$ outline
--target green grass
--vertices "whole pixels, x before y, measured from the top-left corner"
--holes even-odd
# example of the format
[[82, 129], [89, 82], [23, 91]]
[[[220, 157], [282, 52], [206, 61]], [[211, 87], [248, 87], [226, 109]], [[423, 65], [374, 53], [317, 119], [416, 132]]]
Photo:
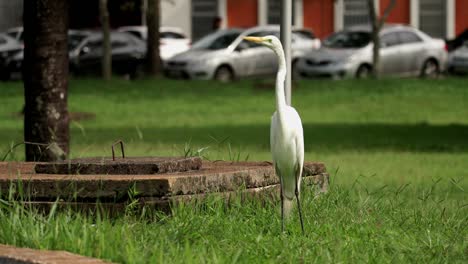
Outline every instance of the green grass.
[[[135, 263], [176, 262], [240, 262], [244, 263], [259, 262], [343, 262], [347, 263], [366, 262], [439, 262], [462, 263], [468, 261], [468, 93], [465, 79], [423, 80], [403, 80], [361, 81], [302, 81], [293, 92], [293, 103], [300, 113], [304, 125], [306, 160], [325, 162], [332, 177], [331, 193], [315, 200], [309, 187], [303, 189], [306, 236], [301, 235], [297, 217], [288, 224], [289, 234], [280, 234], [279, 204], [275, 203], [261, 205], [254, 201], [236, 203], [228, 208], [214, 197], [207, 205], [177, 206], [170, 218], [150, 211], [143, 215], [125, 215], [112, 219], [58, 212], [45, 216], [22, 210], [17, 206], [2, 208], [0, 218], [0, 243], [39, 248], [62, 249], [119, 262]], [[71, 157], [109, 156], [111, 143], [120, 138], [126, 142], [126, 154], [130, 156], [182, 155], [199, 151], [206, 159], [243, 160], [270, 160], [269, 145], [269, 120], [274, 108], [273, 90], [253, 88], [255, 82], [245, 81], [227, 85], [211, 82], [190, 82], [159, 80], [145, 80], [134, 82], [115, 80], [109, 83], [93, 80], [73, 80], [70, 85], [69, 107], [71, 112], [93, 112], [96, 119], [71, 122]], [[23, 100], [22, 86], [18, 83], [0, 83], [0, 159], [13, 143], [22, 142], [22, 121], [11, 114], [21, 109]], [[18, 147], [8, 156], [8, 160], [23, 160], [23, 147]]]

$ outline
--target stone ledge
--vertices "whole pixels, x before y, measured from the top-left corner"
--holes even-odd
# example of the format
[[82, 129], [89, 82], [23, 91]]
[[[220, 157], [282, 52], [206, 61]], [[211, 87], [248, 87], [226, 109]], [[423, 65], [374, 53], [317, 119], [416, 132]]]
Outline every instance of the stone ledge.
[[[94, 175], [38, 174], [33, 171], [35, 163], [0, 163], [0, 191], [7, 194], [11, 187], [25, 191], [25, 196], [33, 199], [54, 200], [58, 197], [77, 197], [81, 199], [103, 199], [107, 200], [116, 199], [127, 194], [129, 188], [135, 187], [140, 197], [158, 197], [216, 192], [235, 191], [242, 187], [247, 188], [263, 187], [280, 183], [275, 174], [273, 168], [268, 162], [243, 162], [239, 163], [223, 162], [204, 162], [202, 170], [151, 175]], [[305, 163], [304, 176], [310, 176], [319, 175], [326, 172], [324, 163]]]
[[83, 264], [98, 264], [111, 263], [101, 260], [82, 256], [65, 251], [60, 251], [38, 250], [27, 248], [20, 248], [12, 246], [0, 244], [0, 263], [11, 264], [60, 264], [64, 263]]
[[[136, 199], [138, 208], [148, 207], [168, 213], [171, 211], [170, 206], [174, 203], [203, 202], [207, 195], [214, 194], [218, 195], [228, 201], [240, 197], [241, 199], [258, 198], [262, 200], [279, 200], [279, 184], [272, 185], [235, 191], [230, 191], [214, 193], [206, 193], [170, 196], [158, 197], [140, 197]], [[34, 208], [44, 212], [49, 212], [51, 208], [55, 205], [60, 209], [69, 209], [84, 213], [100, 211], [109, 215], [113, 215], [125, 211], [128, 201], [124, 202], [104, 202], [82, 201], [71, 202], [62, 200], [57, 203], [54, 201], [39, 201], [31, 201], [22, 203], [27, 207]], [[307, 188], [315, 188], [315, 192], [317, 196], [328, 191], [329, 176], [326, 172], [319, 175], [309, 176], [303, 177], [303, 185], [302, 189]]]
[[[214, 193], [228, 196], [242, 189], [244, 193], [264, 193], [268, 189], [273, 189], [280, 183], [270, 162], [228, 162], [222, 161], [214, 162], [204, 161], [201, 170], [149, 175], [97, 175], [39, 174], [34, 171], [35, 163], [16, 162], [10, 163], [0, 162], [0, 193], [6, 196], [12, 189], [17, 197], [24, 201], [26, 205], [47, 209], [59, 198], [59, 207], [72, 207], [77, 210], [97, 209], [95, 205], [112, 210], [123, 210], [129, 201], [138, 200], [140, 205], [147, 205], [166, 210], [171, 201], [185, 201], [202, 197], [207, 194]], [[306, 162], [304, 166], [303, 181], [311, 185], [318, 186], [317, 194], [328, 191], [329, 178], [323, 163], [311, 162]], [[17, 196], [21, 190], [23, 196]], [[129, 195], [129, 190], [133, 191]]]

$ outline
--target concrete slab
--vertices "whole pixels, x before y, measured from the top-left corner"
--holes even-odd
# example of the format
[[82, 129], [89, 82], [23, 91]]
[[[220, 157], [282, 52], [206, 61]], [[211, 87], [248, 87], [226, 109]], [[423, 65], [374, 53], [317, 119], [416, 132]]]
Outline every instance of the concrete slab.
[[111, 158], [90, 158], [74, 159], [61, 162], [41, 163], [35, 165], [35, 172], [45, 174], [77, 174], [81, 175], [112, 174], [124, 175], [128, 174], [132, 175], [137, 174], [158, 174], [174, 172], [181, 172], [200, 169], [202, 164], [201, 158], [197, 157], [140, 157], [138, 158], [117, 158], [114, 160]]
[[[162, 174], [128, 175], [95, 175], [41, 174], [34, 171], [36, 163], [14, 162], [0, 162], [0, 190], [3, 195], [13, 190], [16, 193], [23, 192], [23, 196], [32, 206], [41, 203], [46, 207], [56, 201], [58, 196], [62, 205], [69, 204], [86, 207], [90, 205], [95, 205], [97, 200], [102, 205], [118, 209], [123, 207], [129, 199], [138, 199], [142, 204], [165, 208], [172, 200], [180, 201], [202, 196], [209, 193], [221, 193], [225, 195], [242, 190], [246, 193], [253, 193], [275, 187], [279, 182], [270, 162], [229, 162], [221, 161], [215, 162], [203, 161], [202, 168], [198, 170]], [[305, 181], [318, 186], [319, 192], [326, 192], [328, 187], [328, 174], [323, 163], [306, 162], [304, 172]], [[129, 190], [134, 190], [132, 197], [129, 197]]]
[[101, 260], [82, 256], [65, 251], [60, 251], [38, 250], [27, 248], [20, 248], [12, 246], [0, 244], [0, 263], [11, 264], [60, 264], [64, 263], [85, 264], [98, 264], [111, 263]]

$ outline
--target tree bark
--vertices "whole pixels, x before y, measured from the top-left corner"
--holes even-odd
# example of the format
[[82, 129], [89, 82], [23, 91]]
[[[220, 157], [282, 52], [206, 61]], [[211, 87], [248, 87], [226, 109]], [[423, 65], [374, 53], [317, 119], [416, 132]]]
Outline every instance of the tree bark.
[[156, 76], [160, 74], [162, 66], [161, 67], [160, 49], [159, 45], [160, 39], [159, 29], [160, 25], [160, 0], [147, 0], [147, 25], [148, 29], [147, 46], [147, 71], [148, 75], [152, 76]]
[[396, 4], [396, 0], [392, 0], [385, 9], [383, 14], [380, 18], [377, 14], [378, 10], [376, 10], [374, 0], [368, 0], [368, 7], [371, 26], [372, 29], [371, 36], [373, 43], [373, 66], [371, 69], [371, 76], [378, 79], [381, 71], [380, 54], [380, 32], [388, 16], [393, 9]]
[[24, 11], [23, 15], [24, 23], [25, 44], [23, 69], [25, 98], [24, 135], [26, 146], [25, 152], [27, 161], [51, 161], [63, 159], [65, 153], [69, 152], [69, 118], [67, 106], [68, 71], [68, 52], [67, 41], [68, 19], [68, 0], [29, 0], [24, 2]]
[[103, 78], [107, 81], [111, 79], [112, 71], [112, 57], [111, 52], [110, 35], [109, 14], [107, 4], [108, 0], [99, 0], [100, 19], [103, 37], [103, 46], [102, 69], [102, 74]]
[[371, 69], [371, 75], [374, 79], [379, 77], [380, 69], [380, 39], [379, 37], [380, 29], [378, 25], [379, 23], [378, 18], [376, 12], [374, 0], [368, 0], [369, 15], [370, 19], [371, 27], [371, 37], [373, 44], [373, 59], [372, 63], [373, 67]]

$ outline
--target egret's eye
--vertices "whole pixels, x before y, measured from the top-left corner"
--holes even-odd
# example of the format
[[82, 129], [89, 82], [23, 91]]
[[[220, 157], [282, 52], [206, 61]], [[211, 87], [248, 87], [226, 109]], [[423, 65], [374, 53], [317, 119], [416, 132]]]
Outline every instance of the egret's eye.
[[272, 43], [272, 39], [268, 39], [266, 40], [270, 43]]

